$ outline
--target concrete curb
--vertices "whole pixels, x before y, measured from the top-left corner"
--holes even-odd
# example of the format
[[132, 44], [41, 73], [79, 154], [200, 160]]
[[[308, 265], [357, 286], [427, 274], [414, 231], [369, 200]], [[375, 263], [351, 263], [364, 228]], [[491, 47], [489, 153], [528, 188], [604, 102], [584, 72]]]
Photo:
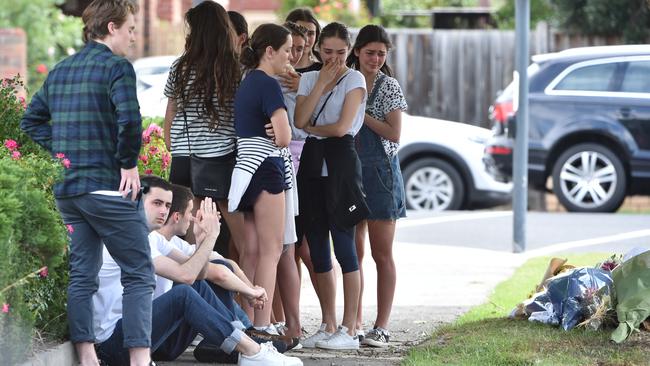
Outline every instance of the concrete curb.
[[48, 365], [65, 366], [75, 366], [79, 364], [74, 347], [71, 342], [68, 341], [53, 348], [38, 353], [33, 356], [27, 361], [21, 364], [20, 366], [44, 366]]

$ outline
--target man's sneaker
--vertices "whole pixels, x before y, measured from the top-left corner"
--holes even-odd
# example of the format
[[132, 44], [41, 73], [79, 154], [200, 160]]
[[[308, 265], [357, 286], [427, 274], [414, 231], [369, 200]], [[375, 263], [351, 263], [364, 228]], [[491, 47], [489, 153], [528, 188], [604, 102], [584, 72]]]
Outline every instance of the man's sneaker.
[[239, 357], [239, 352], [234, 351], [229, 354], [224, 351], [219, 347], [215, 345], [211, 344], [207, 342], [202, 342], [198, 345], [197, 345], [193, 352], [195, 359], [200, 362], [210, 363], [231, 364], [237, 364]]
[[197, 334], [195, 338], [191, 343], [191, 345], [196, 347], [204, 338], [203, 337], [201, 334]]
[[271, 342], [260, 344], [260, 352], [254, 355], [248, 356], [242, 354], [239, 361], [239, 366], [302, 366], [303, 364], [299, 358], [286, 356], [278, 352], [273, 346]]
[[316, 342], [316, 347], [318, 348], [334, 350], [354, 350], [359, 349], [359, 341], [357, 336], [350, 336], [347, 332], [348, 328], [344, 326], [339, 326], [338, 330], [332, 336], [327, 339]]
[[363, 340], [362, 344], [374, 347], [384, 348], [389, 345], [390, 333], [386, 330], [379, 328], [375, 327], [375, 328], [369, 331]]
[[316, 333], [311, 336], [304, 339], [299, 343], [305, 348], [315, 348], [318, 341], [321, 341], [327, 339], [332, 336], [332, 333], [329, 333], [325, 331], [326, 327], [326, 324], [322, 323], [320, 328]]

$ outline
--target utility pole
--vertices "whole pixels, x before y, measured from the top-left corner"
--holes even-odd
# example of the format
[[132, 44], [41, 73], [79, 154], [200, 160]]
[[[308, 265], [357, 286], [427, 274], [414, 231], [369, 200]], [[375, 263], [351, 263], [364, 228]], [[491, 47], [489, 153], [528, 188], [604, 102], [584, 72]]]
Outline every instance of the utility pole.
[[513, 252], [520, 253], [526, 251], [526, 227], [527, 205], [528, 175], [528, 132], [529, 126], [528, 93], [529, 92], [527, 71], [529, 60], [530, 4], [530, 0], [516, 0], [515, 9], [516, 41], [516, 58], [515, 63], [518, 76], [518, 99], [514, 106], [516, 119], [516, 131], [514, 151], [513, 174]]

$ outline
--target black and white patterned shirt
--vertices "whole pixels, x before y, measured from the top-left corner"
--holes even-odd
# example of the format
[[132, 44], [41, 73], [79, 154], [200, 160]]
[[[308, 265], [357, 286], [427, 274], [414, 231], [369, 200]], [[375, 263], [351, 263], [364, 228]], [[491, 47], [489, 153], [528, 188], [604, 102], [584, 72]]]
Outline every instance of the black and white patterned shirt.
[[[202, 100], [197, 97], [191, 100], [189, 104], [185, 109], [185, 114], [187, 118], [187, 128], [189, 135], [190, 148], [188, 145], [188, 136], [186, 132], [185, 117], [177, 102], [178, 110], [171, 124], [171, 150], [172, 156], [187, 156], [191, 153], [203, 157], [213, 157], [224, 156], [236, 150], [236, 137], [234, 125], [234, 107], [233, 100], [228, 101], [225, 106], [221, 106], [215, 92], [212, 100], [219, 115], [219, 127], [215, 130], [210, 130], [208, 116], [201, 106]], [[165, 88], [164, 95], [172, 100], [173, 96], [173, 87], [177, 79], [176, 68], [178, 60], [176, 60], [171, 68]], [[194, 82], [194, 71], [190, 76], [190, 83]]]
[[[386, 121], [386, 115], [393, 111], [398, 109], [402, 111], [406, 111], [408, 106], [400, 86], [396, 79], [386, 75], [384, 80], [379, 89], [372, 105], [369, 99], [366, 108], [366, 112], [372, 117], [384, 122]], [[396, 155], [400, 144], [381, 137], [382, 144], [388, 157], [392, 157]], [[380, 75], [384, 75], [380, 70], [373, 83], [374, 88]], [[369, 91], [370, 95], [373, 91]]]

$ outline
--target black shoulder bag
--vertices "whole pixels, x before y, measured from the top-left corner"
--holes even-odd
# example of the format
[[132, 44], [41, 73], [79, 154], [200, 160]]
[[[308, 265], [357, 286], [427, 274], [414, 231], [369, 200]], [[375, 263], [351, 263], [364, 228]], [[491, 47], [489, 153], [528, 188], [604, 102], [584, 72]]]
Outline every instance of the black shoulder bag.
[[228, 198], [232, 174], [235, 163], [235, 155], [234, 153], [221, 157], [200, 157], [192, 153], [189, 135], [186, 112], [187, 111], [183, 110], [185, 128], [190, 156], [190, 166], [191, 188], [193, 194], [197, 196], [210, 197], [216, 200], [223, 200]]

